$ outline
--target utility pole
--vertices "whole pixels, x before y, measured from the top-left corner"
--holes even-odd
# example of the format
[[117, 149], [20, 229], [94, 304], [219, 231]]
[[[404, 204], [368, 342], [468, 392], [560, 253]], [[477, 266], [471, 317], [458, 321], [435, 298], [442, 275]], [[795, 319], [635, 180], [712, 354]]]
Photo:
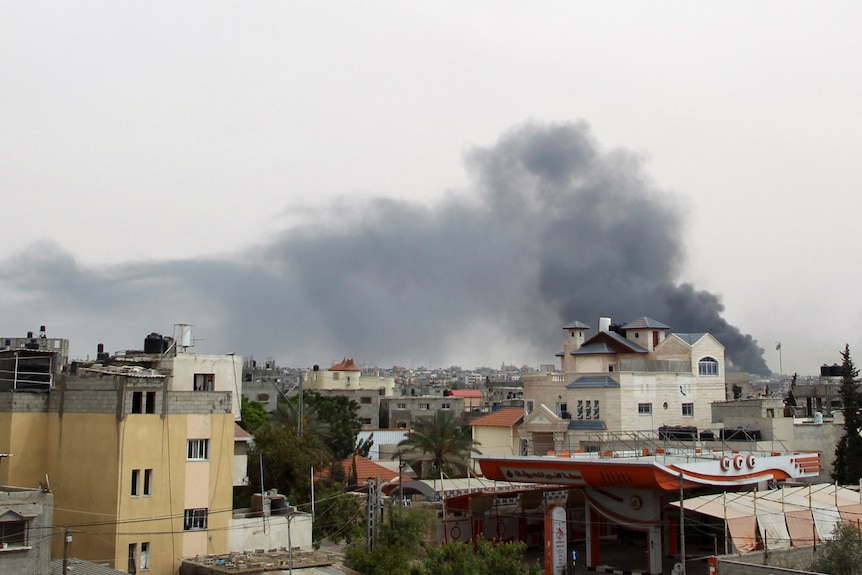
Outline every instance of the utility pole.
[[680, 563], [682, 567], [681, 575], [686, 575], [686, 560], [685, 537], [684, 512], [685, 509], [684, 504], [684, 486], [683, 488], [684, 480], [683, 474], [680, 470], [679, 475], [679, 492], [680, 514], [679, 520], [680, 526], [680, 552], [681, 558]]
[[69, 533], [69, 528], [65, 526], [64, 531], [64, 545], [63, 549], [62, 570], [62, 575], [68, 575], [68, 564], [69, 560], [70, 548], [72, 540], [72, 537]]
[[382, 519], [383, 500], [381, 486], [381, 477], [379, 476], [375, 479], [367, 479], [367, 550], [370, 551], [374, 548], [374, 541], [379, 529], [378, 525]]

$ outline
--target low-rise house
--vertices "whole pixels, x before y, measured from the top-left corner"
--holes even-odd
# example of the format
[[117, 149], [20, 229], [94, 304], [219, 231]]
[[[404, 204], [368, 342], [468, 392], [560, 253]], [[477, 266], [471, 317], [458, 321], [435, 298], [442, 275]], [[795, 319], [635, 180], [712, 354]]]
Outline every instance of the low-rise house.
[[524, 412], [522, 408], [502, 408], [493, 412], [479, 417], [473, 420], [468, 424], [471, 429], [473, 438], [478, 444], [479, 451], [484, 455], [520, 455], [520, 441], [518, 429], [524, 418]]
[[[63, 532], [53, 527], [53, 494], [44, 489], [0, 486], [0, 573], [25, 573], [44, 574], [49, 572], [51, 556], [51, 542], [55, 535], [58, 540], [63, 540]], [[0, 454], [0, 465], [4, 464], [11, 454]]]

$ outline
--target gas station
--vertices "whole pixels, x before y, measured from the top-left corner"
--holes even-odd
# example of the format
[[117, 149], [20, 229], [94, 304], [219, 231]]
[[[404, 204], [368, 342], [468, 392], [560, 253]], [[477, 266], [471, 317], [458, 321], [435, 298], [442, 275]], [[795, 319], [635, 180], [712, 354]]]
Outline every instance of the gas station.
[[[684, 522], [683, 510], [669, 505], [689, 497], [713, 493], [747, 491], [785, 481], [815, 480], [820, 472], [819, 454], [676, 447], [609, 450], [585, 453], [564, 450], [541, 456], [473, 456], [486, 480], [529, 484], [520, 494], [508, 492], [502, 506], [495, 496], [475, 494], [450, 500], [444, 511], [444, 542], [447, 517], [452, 517], [454, 509], [460, 507], [470, 522], [454, 531], [462, 541], [480, 535], [487, 539], [518, 540], [535, 545], [541, 536], [545, 558], [545, 574], [564, 575], [570, 560], [569, 550], [573, 541], [584, 540], [586, 549], [584, 561], [587, 568], [602, 566], [600, 540], [614, 535], [620, 528], [645, 534], [647, 563], [643, 573], [662, 574], [662, 557], [685, 557]], [[516, 511], [505, 513], [505, 504]]]

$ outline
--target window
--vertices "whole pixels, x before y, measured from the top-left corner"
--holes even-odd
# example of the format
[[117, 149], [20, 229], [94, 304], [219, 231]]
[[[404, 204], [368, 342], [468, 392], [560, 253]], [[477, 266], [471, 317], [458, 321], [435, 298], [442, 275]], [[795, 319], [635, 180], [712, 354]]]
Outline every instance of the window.
[[372, 419], [370, 418], [361, 418], [361, 421], [362, 425], [371, 425], [372, 421]]
[[703, 357], [698, 363], [698, 371], [699, 375], [704, 376], [718, 376], [718, 361], [711, 357]]
[[529, 445], [527, 440], [525, 439], [520, 439], [519, 444], [520, 448], [519, 449], [519, 453], [521, 456], [525, 456], [529, 455]]
[[144, 413], [151, 414], [155, 413], [156, 397], [156, 391], [150, 391], [146, 392], [136, 391], [132, 393], [132, 406], [131, 413], [138, 414]]
[[577, 403], [577, 419], [581, 420], [583, 417], [584, 412], [583, 409], [583, 400], [578, 400]]
[[130, 543], [128, 547], [128, 573], [136, 573], [137, 569], [137, 543]]
[[141, 570], [147, 570], [150, 566], [149, 562], [150, 558], [150, 542], [141, 542], [141, 551], [140, 566]]
[[27, 521], [5, 521], [0, 523], [0, 544], [5, 544], [9, 546], [27, 546]]
[[187, 459], [192, 460], [207, 460], [209, 455], [209, 439], [190, 439], [188, 442], [188, 448]]
[[260, 402], [264, 402], [265, 403], [269, 401], [269, 394], [261, 393], [259, 395], [258, 393], [256, 400]]
[[146, 393], [146, 403], [145, 407], [146, 413], [150, 414], [154, 414], [156, 411], [155, 407], [156, 403], [156, 391], [150, 391]]
[[567, 402], [558, 402], [556, 408], [557, 406], [557, 415], [562, 418], [565, 419], [571, 418], [568, 415], [568, 407]]
[[441, 405], [441, 409], [447, 410], [451, 409], [451, 403], [442, 403]]
[[184, 530], [188, 531], [191, 530], [203, 530], [207, 529], [207, 522], [208, 510], [205, 508], [198, 508], [196, 509], [186, 509], [184, 512]]
[[396, 405], [396, 409], [401, 410], [406, 410], [407, 408], [407, 407], [406, 403], [397, 403]]
[[638, 403], [638, 415], [648, 415], [652, 414], [652, 403]]
[[143, 492], [143, 496], [151, 496], [153, 493], [153, 469], [144, 469]]
[[214, 374], [208, 373], [206, 374], [194, 374], [194, 382], [193, 391], [214, 391]]
[[525, 410], [527, 414], [531, 413], [534, 409], [534, 400], [526, 400], [525, 405]]
[[682, 403], [682, 416], [687, 417], [692, 417], [694, 414], [694, 403]]
[[594, 405], [593, 410], [593, 418], [597, 420], [600, 419], [599, 406], [599, 400], [594, 400], [593, 405]]
[[591, 401], [586, 399], [585, 404], [585, 419], [592, 419], [592, 410]]
[[421, 410], [430, 410], [430, 404], [428, 403], [419, 403], [418, 405], [418, 409]]
[[370, 397], [361, 397], [360, 399], [360, 403], [363, 404], [371, 404], [372, 402], [372, 398]]
[[140, 469], [133, 469], [131, 472], [131, 496], [135, 497], [140, 495]]

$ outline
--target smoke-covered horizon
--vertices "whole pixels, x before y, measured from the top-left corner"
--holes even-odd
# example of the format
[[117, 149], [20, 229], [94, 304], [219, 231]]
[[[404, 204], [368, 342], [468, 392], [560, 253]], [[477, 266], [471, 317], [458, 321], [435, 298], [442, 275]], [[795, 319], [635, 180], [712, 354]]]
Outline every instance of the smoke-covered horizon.
[[552, 362], [565, 337], [560, 327], [576, 318], [593, 326], [600, 315], [623, 322], [649, 315], [679, 332], [710, 332], [726, 346], [729, 363], [734, 369], [769, 374], [758, 342], [723, 319], [721, 298], [680, 278], [685, 262], [685, 199], [654, 187], [638, 155], [622, 149], [602, 150], [584, 122], [553, 124], [526, 123], [505, 132], [495, 144], [466, 154], [472, 184], [431, 206], [387, 198], [343, 199], [293, 228], [276, 231], [266, 243], [226, 256], [87, 267], [54, 243], [40, 243], [6, 259], [0, 269], [5, 325], [31, 330], [45, 323], [52, 337], [67, 337], [81, 356], [103, 341], [109, 350], [140, 349], [145, 335], [181, 322], [194, 324], [201, 352], [274, 357], [285, 365], [309, 365], [343, 357], [372, 358], [380, 365], [435, 361], [437, 365], [459, 363], [450, 358], [495, 358], [495, 363]]

